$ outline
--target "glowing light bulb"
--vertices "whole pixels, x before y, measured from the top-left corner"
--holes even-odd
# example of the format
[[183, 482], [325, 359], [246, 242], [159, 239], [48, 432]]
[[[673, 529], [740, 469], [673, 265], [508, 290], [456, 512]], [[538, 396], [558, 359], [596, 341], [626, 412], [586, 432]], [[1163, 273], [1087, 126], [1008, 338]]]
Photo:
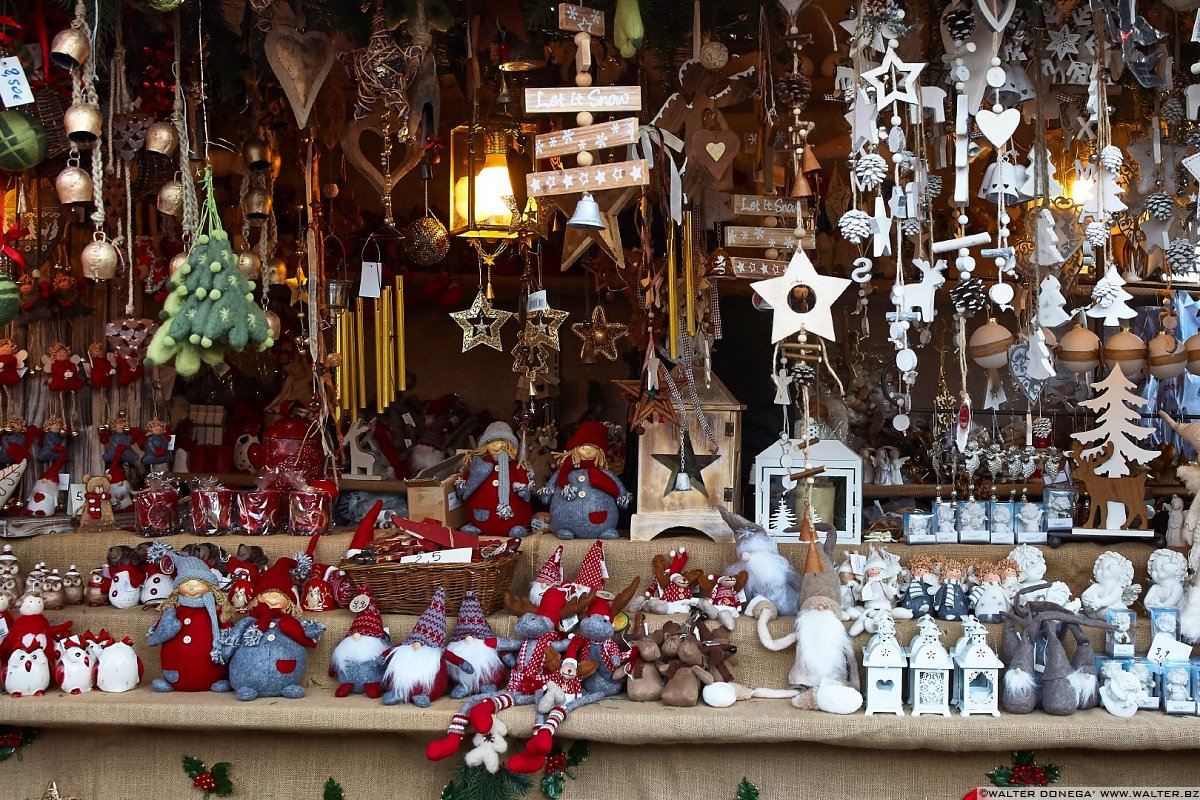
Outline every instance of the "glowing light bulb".
[[[513, 193], [506, 162], [504, 154], [490, 154], [486, 156], [483, 168], [475, 178], [474, 189], [474, 223], [479, 226], [508, 227], [512, 220], [512, 210], [504, 199]], [[456, 182], [454, 194], [455, 202], [455, 211], [458, 218], [465, 220], [468, 216], [468, 202], [467, 177], [462, 177]]]

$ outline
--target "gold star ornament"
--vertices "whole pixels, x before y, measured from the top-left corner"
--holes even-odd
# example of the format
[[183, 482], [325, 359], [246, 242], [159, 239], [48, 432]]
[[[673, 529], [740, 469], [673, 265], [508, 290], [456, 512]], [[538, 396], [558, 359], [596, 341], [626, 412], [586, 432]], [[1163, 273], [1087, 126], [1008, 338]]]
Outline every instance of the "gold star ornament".
[[294, 306], [300, 303], [308, 303], [307, 280], [303, 267], [297, 266], [296, 276], [285, 278], [284, 283], [290, 291], [290, 296], [289, 305]]
[[498, 351], [502, 350], [500, 330], [509, 319], [514, 316], [512, 312], [495, 309], [487, 298], [484, 292], [480, 290], [469, 309], [448, 315], [459, 325], [463, 332], [463, 343], [462, 352], [466, 352], [479, 345], [483, 345]]
[[590, 320], [572, 324], [572, 332], [582, 340], [581, 357], [583, 363], [594, 363], [597, 354], [611, 361], [616, 361], [618, 357], [616, 346], [618, 339], [628, 334], [627, 326], [621, 323], [609, 323], [603, 306], [597, 305], [593, 310]]
[[773, 308], [772, 342], [778, 343], [803, 329], [830, 341], [835, 341], [836, 337], [831, 310], [834, 303], [847, 289], [852, 280], [818, 274], [804, 250], [796, 250], [782, 276], [752, 283], [751, 288]]

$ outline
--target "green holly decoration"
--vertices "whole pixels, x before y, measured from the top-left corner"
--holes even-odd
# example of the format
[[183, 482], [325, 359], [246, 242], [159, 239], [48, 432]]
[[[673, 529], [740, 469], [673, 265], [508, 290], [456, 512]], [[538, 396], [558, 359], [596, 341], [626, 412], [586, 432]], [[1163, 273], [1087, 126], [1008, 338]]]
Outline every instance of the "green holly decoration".
[[203, 790], [205, 800], [213, 796], [224, 797], [233, 793], [233, 785], [230, 778], [231, 763], [225, 762], [220, 762], [213, 765], [211, 769], [207, 768], [204, 762], [194, 757], [184, 755], [182, 762], [184, 770], [187, 776], [192, 779], [194, 788]]
[[163, 320], [148, 348], [146, 363], [152, 365], [174, 363], [177, 373], [185, 377], [194, 375], [204, 362], [215, 367], [224, 363], [226, 352], [239, 352], [251, 347], [261, 352], [274, 344], [264, 310], [254, 302], [254, 286], [237, 268], [237, 261], [230, 244], [228, 233], [222, 229], [212, 184], [211, 170], [207, 170], [203, 181], [206, 197], [198, 228], [199, 233], [185, 261], [170, 277], [169, 286], [171, 290], [164, 304], [162, 315]]
[[747, 778], [743, 778], [738, 786], [735, 800], [759, 800], [760, 792], [757, 786], [750, 782]]
[[1012, 753], [1012, 765], [999, 765], [986, 775], [994, 786], [1002, 787], [1015, 786], [1045, 786], [1056, 782], [1061, 774], [1061, 768], [1054, 764], [1039, 764], [1036, 760], [1034, 752], [1030, 750], [1023, 750]]
[[583, 740], [574, 742], [564, 753], [560, 746], [556, 743], [547, 757], [545, 772], [540, 782], [540, 787], [543, 795], [550, 800], [559, 800], [562, 796], [565, 786], [565, 778], [576, 779], [570, 769], [583, 763], [589, 754], [589, 744]]
[[482, 769], [468, 767], [464, 764], [460, 764], [451, 780], [444, 787], [441, 794], [441, 800], [517, 800], [525, 795], [532, 787], [533, 780], [502, 767], [494, 774]]
[[326, 781], [324, 788], [323, 800], [345, 800], [343, 789], [339, 783], [331, 777]]
[[35, 742], [39, 736], [36, 728], [9, 726], [1, 726], [0, 731], [0, 761], [7, 760], [15, 754], [20, 761], [21, 759], [20, 749]]

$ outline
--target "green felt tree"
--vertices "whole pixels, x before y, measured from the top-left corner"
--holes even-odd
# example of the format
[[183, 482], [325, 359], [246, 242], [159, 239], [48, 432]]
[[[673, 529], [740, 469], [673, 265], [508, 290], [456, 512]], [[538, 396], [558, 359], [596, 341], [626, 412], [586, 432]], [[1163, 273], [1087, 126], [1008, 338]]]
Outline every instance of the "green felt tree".
[[323, 800], [345, 800], [344, 792], [341, 785], [331, 777], [326, 782], [323, 794]]
[[759, 800], [760, 794], [758, 787], [751, 783], [747, 778], [743, 778], [738, 787], [735, 800]]
[[205, 362], [213, 367], [223, 363], [227, 352], [239, 352], [249, 348], [262, 351], [274, 344], [264, 310], [254, 302], [254, 284], [239, 271], [227, 232], [222, 228], [212, 184], [211, 171], [206, 171], [203, 183], [207, 199], [201, 213], [198, 236], [184, 263], [172, 274], [169, 284], [171, 289], [162, 313], [163, 320], [148, 348], [146, 362], [151, 365], [173, 363], [178, 373], [186, 377], [194, 375]]

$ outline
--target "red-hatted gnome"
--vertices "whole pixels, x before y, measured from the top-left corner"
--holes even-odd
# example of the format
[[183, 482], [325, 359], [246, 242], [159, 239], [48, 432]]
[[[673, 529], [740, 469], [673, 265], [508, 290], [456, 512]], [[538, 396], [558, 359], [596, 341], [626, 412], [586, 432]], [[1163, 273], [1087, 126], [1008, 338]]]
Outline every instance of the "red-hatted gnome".
[[503, 683], [506, 676], [506, 669], [497, 650], [498, 640], [485, 615], [479, 600], [474, 591], [468, 589], [460, 606], [454, 629], [447, 650], [473, 667], [469, 673], [453, 663], [448, 665], [448, 673], [452, 686], [450, 697], [460, 699], [473, 695], [496, 692]]
[[529, 600], [535, 605], [540, 605], [543, 596], [548, 589], [561, 586], [564, 579], [564, 573], [562, 565], [563, 546], [559, 545], [556, 549], [540, 568], [532, 581], [529, 593]]
[[382, 701], [386, 706], [410, 702], [419, 707], [426, 707], [445, 693], [448, 685], [447, 661], [470, 673], [474, 667], [446, 649], [446, 626], [445, 589], [439, 587], [409, 635], [399, 644], [389, 649], [385, 657], [384, 690]]
[[320, 534], [311, 536], [306, 552], [308, 558], [312, 565], [307, 576], [304, 580], [300, 593], [300, 606], [306, 612], [321, 612], [333, 610], [337, 608], [334, 598], [333, 592], [327, 577], [335, 569], [329, 565], [315, 563], [315, 550]]
[[[536, 702], [536, 693], [541, 690], [548, 677], [558, 672], [558, 653], [566, 649], [568, 642], [559, 640], [558, 627], [563, 618], [575, 616], [590, 605], [593, 597], [590, 593], [569, 601], [567, 590], [562, 587], [554, 587], [544, 593], [539, 606], [524, 598], [505, 592], [504, 603], [509, 613], [520, 616], [512, 628], [516, 638], [498, 639], [498, 651], [515, 654], [504, 658], [511, 668], [505, 690], [481, 700], [469, 699], [452, 718], [445, 737], [430, 743], [427, 748], [427, 759], [442, 760], [454, 754], [460, 748], [468, 722], [481, 734], [490, 734], [495, 713], [515, 705], [527, 705]], [[552, 664], [548, 662], [548, 653], [555, 652]]]
[[487, 536], [522, 537], [529, 532], [532, 517], [531, 484], [528, 472], [517, 460], [518, 442], [510, 426], [502, 421], [495, 421], [487, 427], [479, 440], [479, 446], [465, 455], [462, 474], [455, 484], [455, 491], [464, 501], [468, 511], [468, 522], [462, 530]]
[[152, 680], [152, 688], [158, 692], [185, 691], [208, 691], [227, 692], [231, 690], [220, 641], [221, 632], [232, 625], [236, 613], [220, 587], [220, 578], [204, 561], [193, 556], [175, 552], [171, 546], [163, 542], [155, 542], [147, 554], [148, 561], [159, 565], [173, 574], [172, 591], [161, 604], [159, 619], [148, 632], [147, 645], [161, 647], [162, 677]]
[[350, 560], [370, 547], [374, 538], [376, 524], [383, 508], [383, 500], [377, 500], [356, 527], [354, 534], [346, 552], [346, 560]]
[[557, 536], [563, 539], [585, 538], [618, 539], [617, 526], [620, 508], [627, 508], [633, 498], [617, 476], [607, 468], [605, 453], [607, 442], [607, 429], [600, 421], [583, 422], [569, 441], [559, 469], [549, 485], [540, 491], [548, 498], [550, 507], [550, 524]]
[[383, 624], [382, 617], [374, 599], [365, 587], [361, 587], [348, 606], [356, 615], [345, 638], [335, 648], [331, 657], [329, 675], [337, 679], [336, 697], [345, 697], [352, 693], [360, 693], [374, 699], [380, 698], [384, 672], [384, 655], [391, 645], [391, 639]]
[[51, 516], [57, 511], [60, 488], [59, 482], [61, 471], [68, 457], [65, 451], [60, 453], [34, 484], [22, 514], [36, 517]]

